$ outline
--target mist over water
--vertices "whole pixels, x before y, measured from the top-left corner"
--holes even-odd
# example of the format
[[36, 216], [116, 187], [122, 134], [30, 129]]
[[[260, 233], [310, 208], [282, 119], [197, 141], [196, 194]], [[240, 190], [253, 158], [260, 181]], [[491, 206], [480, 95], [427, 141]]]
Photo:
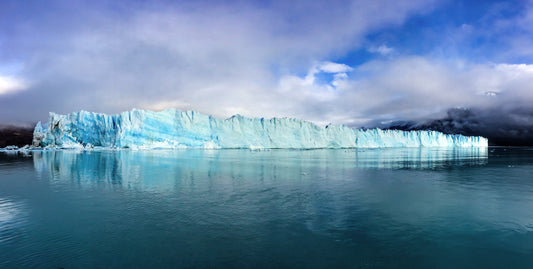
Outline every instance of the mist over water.
[[445, 149], [405, 149], [329, 150], [283, 150], [261, 151], [236, 150], [130, 151], [44, 151], [25, 156], [0, 154], [0, 267], [242, 267], [429, 268], [530, 268], [533, 264], [533, 214], [530, 209], [533, 205], [533, 150], [506, 148]]

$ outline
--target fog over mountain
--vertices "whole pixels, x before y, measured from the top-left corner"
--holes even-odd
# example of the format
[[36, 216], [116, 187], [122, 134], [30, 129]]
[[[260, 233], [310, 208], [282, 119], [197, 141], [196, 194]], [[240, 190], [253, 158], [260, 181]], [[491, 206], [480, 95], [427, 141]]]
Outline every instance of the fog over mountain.
[[533, 109], [526, 107], [514, 107], [510, 109], [498, 108], [483, 109], [457, 108], [448, 110], [447, 114], [444, 118], [416, 121], [396, 121], [385, 124], [376, 124], [368, 126], [370, 127], [378, 127], [383, 129], [404, 130], [434, 130], [449, 134], [459, 134], [471, 136], [482, 136], [489, 139], [489, 145], [500, 146], [533, 146]]

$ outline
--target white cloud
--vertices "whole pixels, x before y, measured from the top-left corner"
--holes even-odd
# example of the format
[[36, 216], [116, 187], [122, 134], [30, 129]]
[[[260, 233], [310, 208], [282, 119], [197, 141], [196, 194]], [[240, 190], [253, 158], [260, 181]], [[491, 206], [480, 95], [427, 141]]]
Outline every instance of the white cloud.
[[[339, 96], [340, 107], [344, 108], [355, 107], [347, 113], [353, 117], [368, 118], [389, 120], [400, 119], [420, 119], [438, 115], [453, 107], [513, 107], [528, 106], [533, 100], [533, 93], [528, 85], [533, 85], [533, 65], [493, 64], [472, 64], [459, 67], [453, 63], [421, 57], [407, 57], [386, 61], [376, 61], [370, 62], [356, 69], [354, 73], [366, 73], [363, 79], [349, 81], [344, 90], [345, 95]], [[497, 92], [497, 96], [487, 96], [486, 92]]]
[[329, 84], [334, 86], [338, 84], [342, 80], [344, 80], [348, 77], [346, 73], [353, 70], [349, 65], [331, 62], [327, 61], [329, 62], [324, 62], [313, 65], [309, 70], [306, 75], [303, 79], [293, 75], [287, 75], [283, 78], [281, 80], [286, 82], [281, 84], [285, 84], [291, 81], [301, 86], [313, 86], [316, 82], [316, 76], [322, 72], [326, 73], [333, 74], [333, 80]]
[[[366, 125], [369, 121], [412, 120], [443, 116], [449, 108], [458, 107], [485, 108], [496, 107], [500, 108], [529, 107], [533, 100], [533, 92], [528, 85], [533, 85], [533, 65], [521, 64], [474, 64], [463, 61], [447, 61], [415, 56], [378, 61], [372, 61], [355, 68], [348, 73], [337, 73], [333, 82], [329, 84], [320, 84], [315, 81], [317, 67], [313, 66], [305, 76], [288, 75], [282, 78], [275, 93], [287, 98], [277, 103], [281, 107], [292, 107], [290, 111], [299, 115], [304, 115], [309, 119], [321, 124], [329, 122], [348, 124], [352, 126]], [[307, 106], [311, 109], [300, 109]]]
[[[323, 62], [312, 66], [304, 77], [299, 77], [295, 75], [287, 75], [281, 78], [277, 89], [278, 99], [282, 95], [291, 95], [289, 100], [305, 100], [306, 103], [311, 106], [315, 106], [317, 103], [334, 101], [339, 95], [339, 88], [345, 85], [349, 77], [347, 73], [354, 69], [347, 65], [331, 62]], [[322, 73], [333, 74], [332, 81], [320, 82], [320, 83], [316, 81], [317, 75]], [[297, 103], [298, 106], [306, 105], [303, 103]]]
[[[350, 66], [327, 61], [333, 58], [360, 47], [366, 34], [379, 28], [399, 25], [411, 15], [428, 12], [437, 5], [438, 0], [387, 0], [373, 1], [355, 0], [341, 3], [326, 1], [303, 1], [296, 3], [284, 1], [274, 1], [259, 6], [251, 2], [217, 4], [195, 1], [183, 6], [151, 6], [141, 9], [131, 9], [124, 5], [119, 17], [114, 13], [108, 14], [98, 9], [84, 8], [92, 11], [87, 14], [76, 14], [77, 19], [66, 25], [61, 16], [41, 16], [52, 21], [16, 28], [17, 36], [33, 37], [35, 33], [41, 33], [33, 43], [46, 45], [33, 47], [21, 73], [32, 79], [32, 86], [26, 91], [8, 99], [0, 99], [0, 120], [6, 120], [6, 110], [19, 119], [42, 119], [50, 111], [65, 113], [82, 109], [101, 112], [114, 113], [137, 107], [163, 109], [173, 106], [184, 107], [220, 117], [229, 117], [231, 112], [250, 116], [291, 116], [311, 120], [327, 120], [334, 117], [329, 108], [349, 82]], [[317, 72], [333, 73], [333, 80], [325, 85], [316, 85], [315, 73], [308, 71], [314, 66]], [[65, 24], [65, 29], [56, 28]], [[32, 40], [23, 41], [32, 44]]]
[[[192, 109], [223, 118], [236, 114], [261, 117], [290, 116], [322, 123], [327, 122], [360, 125], [371, 119], [381, 120], [422, 118], [441, 113], [450, 107], [531, 106], [533, 94], [528, 85], [533, 85], [532, 65], [498, 64], [475, 64], [459, 56], [448, 60], [426, 56], [398, 57], [395, 48], [382, 44], [367, 50], [389, 57], [351, 67], [334, 61], [348, 52], [361, 48], [366, 35], [382, 28], [401, 24], [412, 14], [428, 13], [439, 1], [405, 0], [357, 1], [342, 2], [304, 1], [299, 2], [275, 1], [259, 6], [244, 1], [237, 5], [194, 2], [186, 6], [133, 9], [124, 8], [122, 16], [103, 14], [97, 9], [75, 21], [66, 29], [40, 29], [41, 25], [63, 25], [60, 16], [43, 16], [57, 21], [12, 28], [26, 38], [23, 44], [36, 44], [27, 55], [19, 73], [31, 79], [31, 86], [14, 77], [0, 76], [0, 120], [32, 120], [46, 116], [48, 111], [64, 113], [82, 109], [113, 113], [137, 107], [158, 110], [174, 107], [186, 110]], [[530, 8], [520, 17], [498, 23], [503, 31], [518, 25], [523, 32], [531, 34], [533, 13]], [[516, 50], [508, 50], [515, 55], [532, 55], [530, 35], [518, 39], [511, 34]], [[460, 25], [460, 33], [452, 35], [454, 43], [479, 34], [481, 25]], [[5, 39], [2, 45], [17, 48], [16, 44], [8, 44], [13, 39]], [[318, 81], [325, 72], [328, 81]], [[32, 39], [35, 33], [46, 33]]]
[[173, 108], [178, 109], [184, 111], [193, 109], [192, 105], [185, 102], [183, 102], [179, 100], [173, 100], [169, 101], [163, 101], [155, 103], [149, 103], [144, 105], [140, 105], [140, 107], [138, 108], [145, 109], [155, 111], [161, 111], [166, 109]]
[[12, 77], [4, 76], [0, 76], [0, 95], [1, 95], [14, 92], [23, 90], [27, 88], [27, 84], [23, 81], [19, 79]]
[[376, 53], [386, 56], [384, 55], [388, 55], [394, 52], [394, 48], [389, 47], [385, 45], [381, 45], [377, 47], [371, 47], [367, 50], [372, 53]]
[[329, 73], [345, 73], [352, 70], [353, 69], [349, 66], [345, 64], [341, 64], [332, 62], [322, 62], [317, 68], [318, 70]]

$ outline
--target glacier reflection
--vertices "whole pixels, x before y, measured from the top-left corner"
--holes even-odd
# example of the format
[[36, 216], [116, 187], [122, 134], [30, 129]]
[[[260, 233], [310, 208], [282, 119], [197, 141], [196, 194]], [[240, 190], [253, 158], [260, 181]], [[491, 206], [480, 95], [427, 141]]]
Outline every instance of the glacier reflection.
[[225, 178], [248, 178], [261, 180], [266, 178], [289, 179], [304, 179], [308, 176], [317, 176], [328, 178], [327, 171], [340, 171], [348, 169], [432, 169], [466, 165], [483, 165], [487, 163], [487, 148], [452, 149], [403, 148], [401, 149], [332, 150], [283, 150], [261, 151], [237, 150], [164, 150], [142, 151], [75, 151], [65, 150], [33, 152], [34, 166], [38, 173], [46, 173], [52, 181], [69, 181], [88, 186], [122, 186], [133, 188], [169, 190], [178, 184], [183, 185], [185, 180]]
[[452, 165], [483, 165], [487, 163], [488, 157], [487, 148], [458, 148], [454, 149], [434, 148], [394, 148], [392, 149], [362, 150], [355, 151], [355, 160], [354, 162], [357, 167], [364, 168], [403, 169], [407, 168], [418, 169], [430, 169]]

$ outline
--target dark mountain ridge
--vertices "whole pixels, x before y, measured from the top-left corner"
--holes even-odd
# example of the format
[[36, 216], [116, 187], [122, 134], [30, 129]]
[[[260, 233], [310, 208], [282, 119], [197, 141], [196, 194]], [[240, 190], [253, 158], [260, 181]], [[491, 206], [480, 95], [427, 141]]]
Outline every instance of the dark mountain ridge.
[[449, 110], [446, 117], [440, 119], [436, 119], [417, 122], [415, 121], [395, 121], [391, 123], [375, 126], [383, 129], [400, 130], [408, 131], [413, 130], [432, 130], [442, 132], [446, 134], [460, 134], [470, 136], [482, 136], [488, 138], [490, 146], [533, 146], [533, 109], [525, 108], [519, 108], [511, 110], [500, 109], [481, 109], [455, 108]]
[[14, 145], [20, 147], [27, 145], [32, 145], [33, 133], [34, 127], [5, 126], [0, 126], [0, 149], [7, 146]]

